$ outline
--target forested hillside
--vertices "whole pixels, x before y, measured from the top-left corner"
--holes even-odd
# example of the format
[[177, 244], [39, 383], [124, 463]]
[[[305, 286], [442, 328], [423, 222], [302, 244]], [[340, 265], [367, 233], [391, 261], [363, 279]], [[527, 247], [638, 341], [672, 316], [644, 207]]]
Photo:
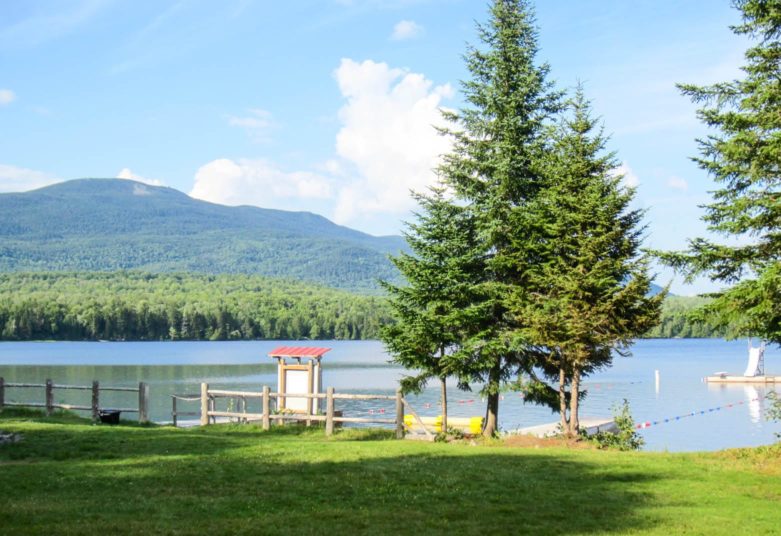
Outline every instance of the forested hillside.
[[690, 318], [692, 311], [708, 303], [710, 298], [694, 297], [668, 296], [665, 300], [659, 325], [648, 332], [645, 337], [654, 338], [669, 338], [673, 337], [692, 338], [740, 336], [744, 334], [735, 333], [729, 329], [723, 329], [709, 323], [695, 321]]
[[[90, 273], [55, 273], [0, 273], [0, 340], [182, 340], [275, 339], [373, 339], [378, 337], [378, 327], [390, 319], [388, 303], [382, 296], [362, 295], [300, 282], [249, 275], [158, 274], [136, 272]], [[648, 333], [647, 337], [705, 337], [723, 335], [709, 326], [689, 321], [685, 314], [704, 302], [701, 298], [667, 297], [660, 326]]]
[[0, 272], [21, 271], [95, 271], [140, 270], [151, 272], [247, 273], [303, 280], [351, 290], [371, 291], [377, 288], [377, 278], [393, 280], [399, 276], [386, 257], [406, 247], [401, 236], [376, 237], [338, 225], [317, 214], [266, 209], [247, 206], [229, 207], [196, 200], [177, 190], [118, 179], [81, 179], [58, 184], [30, 192], [0, 194]]
[[113, 273], [48, 273], [0, 274], [0, 340], [144, 340], [313, 339], [369, 339], [377, 337], [379, 324], [387, 320], [387, 308], [383, 298], [356, 294], [303, 283], [245, 275], [154, 274], [130, 272]]

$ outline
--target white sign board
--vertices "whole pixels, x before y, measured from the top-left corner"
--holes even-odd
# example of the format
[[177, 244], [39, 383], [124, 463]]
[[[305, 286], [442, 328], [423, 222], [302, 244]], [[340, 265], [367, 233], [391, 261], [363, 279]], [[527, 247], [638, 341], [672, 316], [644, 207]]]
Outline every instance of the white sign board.
[[306, 394], [309, 392], [309, 382], [308, 371], [304, 370], [289, 370], [286, 371], [286, 379], [285, 383], [287, 396], [285, 402], [286, 408], [292, 410], [297, 411], [306, 412], [308, 407], [307, 403], [309, 399], [305, 398], [290, 396], [297, 393]]

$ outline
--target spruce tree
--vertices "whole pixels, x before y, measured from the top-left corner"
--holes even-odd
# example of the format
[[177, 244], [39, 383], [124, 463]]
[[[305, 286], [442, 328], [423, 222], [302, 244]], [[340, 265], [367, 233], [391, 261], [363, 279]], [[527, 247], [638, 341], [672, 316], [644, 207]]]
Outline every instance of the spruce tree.
[[700, 275], [707, 275], [714, 281], [736, 285], [715, 295], [716, 299], [707, 306], [702, 317], [781, 345], [781, 198], [781, 41], [781, 0], [738, 0], [733, 4], [742, 12], [742, 23], [731, 28], [735, 33], [752, 38], [756, 44], [745, 52], [744, 76], [740, 79], [707, 86], [679, 85], [683, 93], [702, 106], [697, 113], [700, 120], [715, 132], [698, 142], [700, 155], [692, 159], [715, 180], [719, 187], [713, 194], [713, 202], [706, 206], [704, 219], [710, 231], [730, 239], [730, 245], [701, 238], [690, 240], [688, 251], [661, 255], [665, 261], [684, 272], [689, 281]]
[[444, 113], [451, 125], [442, 132], [452, 137], [454, 144], [451, 153], [445, 156], [440, 172], [457, 196], [473, 210], [483, 247], [484, 271], [476, 292], [482, 297], [470, 307], [472, 324], [463, 343], [460, 376], [463, 383], [480, 382], [487, 400], [484, 434], [493, 435], [497, 430], [501, 386], [521, 370], [528, 358], [526, 345], [518, 333], [524, 319], [507, 315], [506, 298], [511, 289], [516, 289], [515, 296], [519, 297], [525, 285], [525, 270], [529, 257], [528, 252], [514, 249], [513, 236], [527, 233], [514, 216], [536, 196], [542, 184], [543, 159], [546, 145], [546, 123], [559, 109], [560, 97], [547, 79], [549, 67], [534, 63], [537, 52], [537, 34], [530, 6], [526, 0], [493, 0], [487, 25], [478, 25], [478, 35], [483, 48], [469, 47], [465, 56], [471, 78], [462, 84], [466, 104], [460, 111]]
[[406, 239], [411, 251], [391, 259], [406, 280], [406, 285], [393, 285], [387, 282], [381, 283], [389, 295], [389, 301], [395, 322], [382, 329], [381, 336], [394, 362], [417, 372], [413, 375], [404, 377], [400, 383], [404, 392], [420, 392], [431, 378], [440, 380], [443, 423], [443, 432], [447, 432], [447, 378], [458, 371], [457, 363], [464, 326], [468, 324], [469, 308], [472, 299], [474, 279], [480, 264], [473, 221], [469, 210], [450, 201], [441, 187], [434, 187], [428, 195], [413, 194], [420, 208], [415, 221], [407, 224]]
[[553, 138], [545, 186], [524, 213], [516, 213], [519, 226], [530, 229], [530, 233], [511, 237], [516, 250], [532, 251], [538, 262], [527, 265], [528, 285], [520, 296], [513, 293], [509, 310], [520, 315], [526, 325], [525, 338], [536, 350], [537, 360], [529, 371], [535, 379], [527, 399], [548, 404], [560, 412], [562, 431], [571, 437], [577, 436], [579, 425], [579, 401], [584, 393], [581, 386], [581, 378], [612, 363], [614, 352], [626, 353], [634, 340], [657, 322], [665, 292], [649, 298], [650, 280], [647, 271], [648, 260], [639, 254], [643, 231], [641, 210], [629, 208], [635, 191], [621, 185], [622, 177], [613, 173], [618, 164], [614, 154], [606, 151], [607, 140], [591, 113], [582, 89], [578, 87], [576, 94], [569, 104], [570, 114], [563, 119]]

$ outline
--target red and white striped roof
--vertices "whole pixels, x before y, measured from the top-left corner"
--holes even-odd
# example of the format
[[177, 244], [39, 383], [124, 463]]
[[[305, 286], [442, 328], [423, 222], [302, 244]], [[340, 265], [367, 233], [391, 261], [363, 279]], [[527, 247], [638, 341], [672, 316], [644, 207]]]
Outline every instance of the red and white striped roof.
[[289, 357], [296, 358], [309, 357], [319, 359], [327, 352], [331, 350], [331, 348], [319, 347], [285, 346], [279, 346], [267, 354], [271, 357]]

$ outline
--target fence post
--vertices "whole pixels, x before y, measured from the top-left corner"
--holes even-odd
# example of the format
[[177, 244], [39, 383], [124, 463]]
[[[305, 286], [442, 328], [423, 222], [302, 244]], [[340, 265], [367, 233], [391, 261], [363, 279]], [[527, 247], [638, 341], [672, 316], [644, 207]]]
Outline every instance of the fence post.
[[53, 383], [51, 379], [47, 379], [45, 383], [45, 407], [46, 415], [48, 416], [52, 415], [53, 411]]
[[138, 419], [139, 423], [145, 423], [149, 422], [148, 406], [149, 404], [149, 387], [147, 383], [143, 382], [139, 382], [139, 395], [138, 408], [139, 410], [138, 415]]
[[4, 378], [0, 376], [0, 410], [1, 412], [4, 406], [4, 397], [5, 393]]
[[172, 414], [173, 426], [177, 428], [177, 399], [176, 395], [172, 395]]
[[262, 426], [264, 430], [270, 430], [270, 402], [269, 398], [270, 390], [269, 386], [265, 385], [263, 386], [262, 407]]
[[99, 421], [99, 381], [95, 380], [92, 383], [92, 388], [91, 409], [93, 423]]
[[334, 387], [327, 387], [326, 406], [326, 419], [325, 432], [326, 436], [332, 436], [334, 429], [334, 397], [333, 399], [334, 391]]
[[404, 439], [404, 408], [401, 389], [397, 389], [396, 394], [396, 439]]
[[201, 423], [200, 421], [201, 426], [209, 425], [209, 418], [208, 413], [209, 409], [208, 396], [208, 383], [201, 383]]

